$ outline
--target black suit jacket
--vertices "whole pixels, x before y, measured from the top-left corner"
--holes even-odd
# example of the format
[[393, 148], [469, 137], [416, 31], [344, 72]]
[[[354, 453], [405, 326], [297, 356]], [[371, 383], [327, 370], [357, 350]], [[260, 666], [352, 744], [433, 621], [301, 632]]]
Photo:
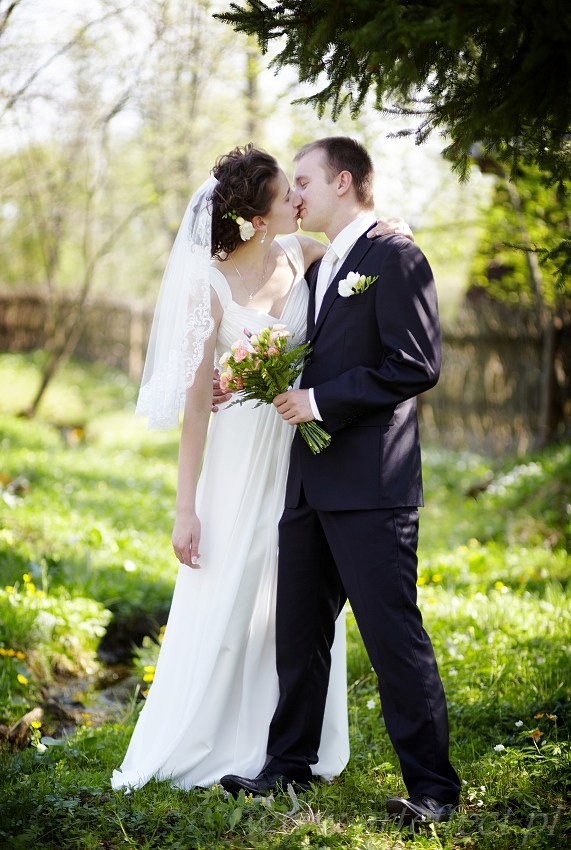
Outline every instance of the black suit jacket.
[[[309, 270], [308, 336], [312, 347], [302, 375], [301, 388], [313, 387], [325, 429], [332, 435], [331, 445], [315, 457], [297, 432], [292, 446], [285, 507], [297, 507], [303, 489], [309, 505], [320, 510], [346, 510], [421, 506], [423, 501], [420, 448], [415, 397], [435, 385], [440, 372], [441, 350], [436, 290], [430, 266], [418, 246], [398, 234], [371, 240], [362, 234], [327, 289], [316, 325], [314, 321], [315, 291], [318, 263]], [[366, 292], [342, 298], [338, 293], [338, 282], [350, 272], [379, 277]]]

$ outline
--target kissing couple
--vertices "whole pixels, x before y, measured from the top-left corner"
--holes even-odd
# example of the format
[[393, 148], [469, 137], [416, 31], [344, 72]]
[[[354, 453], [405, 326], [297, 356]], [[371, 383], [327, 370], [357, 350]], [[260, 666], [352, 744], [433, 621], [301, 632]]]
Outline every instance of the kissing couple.
[[[407, 795], [387, 799], [388, 813], [407, 819], [448, 820], [458, 802], [460, 782], [450, 762], [446, 700], [430, 640], [423, 626], [416, 595], [418, 514], [423, 498], [416, 396], [436, 385], [441, 355], [436, 289], [428, 261], [400, 225], [389, 227], [374, 214], [373, 162], [361, 143], [340, 135], [312, 142], [296, 153], [293, 187], [273, 156], [250, 145], [224, 154], [189, 203], [166, 267], [155, 315], [137, 411], [148, 416], [150, 427], [177, 427], [183, 410], [173, 545], [180, 567], [154, 680], [120, 769], [113, 773], [113, 788], [138, 788], [154, 777], [184, 788], [221, 784], [229, 792], [269, 793], [289, 785], [305, 791], [317, 777], [337, 777], [348, 762], [344, 604], [349, 601], [378, 681], [385, 725], [399, 759]], [[216, 403], [220, 411], [211, 418], [213, 365], [247, 329], [256, 334], [273, 323], [283, 323], [297, 341], [311, 340], [299, 386], [275, 397], [273, 405]], [[292, 426], [317, 419], [332, 437], [330, 446], [315, 456]], [[299, 220], [305, 231], [326, 233], [330, 247], [297, 232]]]

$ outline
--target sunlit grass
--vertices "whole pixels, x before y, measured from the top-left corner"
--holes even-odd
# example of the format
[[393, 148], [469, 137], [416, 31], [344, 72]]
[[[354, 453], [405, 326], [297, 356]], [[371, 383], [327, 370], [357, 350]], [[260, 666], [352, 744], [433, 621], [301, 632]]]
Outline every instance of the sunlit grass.
[[[496, 462], [476, 455], [429, 448], [425, 451], [426, 506], [421, 515], [419, 596], [427, 629], [431, 634], [448, 697], [453, 758], [463, 781], [463, 807], [457, 820], [415, 836], [415, 848], [564, 848], [568, 814], [570, 701], [568, 694], [570, 607], [566, 591], [569, 579], [571, 532], [571, 447], [559, 446], [525, 459], [506, 458]], [[159, 628], [165, 618], [176, 571], [169, 540], [174, 500], [177, 434], [149, 434], [133, 414], [134, 387], [119, 373], [70, 365], [55, 381], [37, 423], [16, 419], [13, 414], [24, 407], [37, 380], [36, 358], [0, 356], [0, 378], [11, 390], [0, 401], [0, 476], [0, 723], [8, 724], [42, 701], [43, 688], [66, 672], [85, 674], [100, 666], [94, 649], [111, 616], [117, 621], [144, 615]], [[348, 616], [349, 702], [352, 755], [349, 767], [334, 784], [317, 786], [294, 805], [287, 795], [266, 803], [249, 798], [226, 799], [220, 790], [183, 792], [155, 782], [129, 797], [111, 792], [108, 778], [124, 752], [157, 657], [158, 645], [149, 639], [136, 655], [130, 701], [102, 719], [86, 713], [76, 732], [66, 740], [13, 753], [1, 747], [0, 846], [12, 848], [155, 848], [256, 850], [322, 847], [380, 850], [410, 846], [406, 836], [384, 818], [386, 795], [404, 792], [398, 764], [382, 723], [376, 681], [353, 620]], [[46, 716], [37, 737], [49, 741], [53, 722]]]

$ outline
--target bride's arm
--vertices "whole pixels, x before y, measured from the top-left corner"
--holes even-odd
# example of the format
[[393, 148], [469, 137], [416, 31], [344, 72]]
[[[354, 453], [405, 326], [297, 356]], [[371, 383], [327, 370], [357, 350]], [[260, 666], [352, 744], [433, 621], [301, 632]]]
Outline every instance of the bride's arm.
[[296, 233], [295, 235], [301, 246], [304, 258], [304, 270], [306, 271], [312, 263], [322, 258], [326, 250], [327, 246], [323, 243], [311, 237]]
[[[382, 217], [377, 220], [377, 225], [370, 230], [367, 234], [369, 238], [373, 238], [391, 233], [397, 233], [405, 236], [414, 242], [414, 236], [407, 222], [400, 218], [395, 218], [387, 219]], [[326, 250], [327, 245], [311, 237], [297, 233], [296, 237], [300, 243], [304, 257], [304, 269], [307, 270], [312, 263], [322, 258]]]
[[212, 401], [212, 366], [214, 362], [216, 338], [223, 311], [217, 298], [214, 294], [211, 299], [211, 308], [215, 326], [213, 331], [205, 344], [203, 359], [197, 371], [193, 385], [187, 390], [179, 450], [178, 467], [178, 478], [175, 521], [172, 536], [172, 545], [178, 560], [190, 567], [199, 567], [199, 551], [201, 530], [200, 521], [196, 513], [196, 491], [202, 460]]

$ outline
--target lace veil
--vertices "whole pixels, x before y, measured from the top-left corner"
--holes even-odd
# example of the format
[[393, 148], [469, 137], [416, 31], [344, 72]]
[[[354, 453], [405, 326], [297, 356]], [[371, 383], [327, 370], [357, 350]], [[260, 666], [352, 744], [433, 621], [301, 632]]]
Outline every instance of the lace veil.
[[188, 205], [168, 260], [158, 297], [136, 409], [136, 415], [148, 415], [148, 429], [168, 429], [178, 427], [185, 400], [185, 392], [192, 384], [204, 353], [204, 345], [214, 327], [211, 314], [209, 274], [211, 255], [211, 197], [218, 180], [211, 176], [193, 195]]

